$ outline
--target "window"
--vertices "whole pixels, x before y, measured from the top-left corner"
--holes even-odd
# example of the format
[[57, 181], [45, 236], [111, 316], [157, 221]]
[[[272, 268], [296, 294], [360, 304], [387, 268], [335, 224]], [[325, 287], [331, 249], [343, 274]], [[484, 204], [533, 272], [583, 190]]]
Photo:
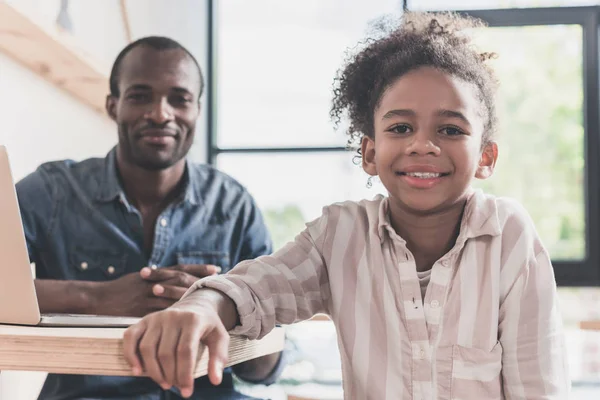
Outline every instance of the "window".
[[397, 2], [390, 0], [359, 1], [329, 0], [315, 0], [296, 2], [269, 0], [227, 0], [217, 2], [215, 43], [218, 67], [215, 74], [217, 129], [216, 143], [220, 148], [243, 147], [343, 146], [346, 140], [341, 133], [334, 134], [328, 115], [331, 96], [332, 79], [343, 60], [345, 50], [363, 37], [369, 20], [397, 10]]
[[[385, 191], [383, 186], [366, 189], [367, 176], [352, 161], [354, 155], [344, 150], [346, 139], [341, 131], [335, 131], [328, 115], [332, 93], [332, 80], [342, 63], [346, 49], [364, 38], [370, 22], [385, 14], [399, 13], [403, 3], [390, 0], [370, 2], [337, 0], [297, 2], [227, 0], [213, 3], [215, 17], [211, 106], [214, 110], [209, 150], [211, 160], [250, 189], [264, 213], [277, 247], [290, 240], [302, 229], [304, 222], [318, 217], [323, 206], [336, 201], [370, 198]], [[495, 176], [479, 185], [489, 192], [518, 199], [527, 209], [551, 254], [559, 285], [582, 286], [600, 284], [600, 255], [592, 239], [599, 237], [598, 184], [593, 177], [600, 173], [594, 149], [598, 149], [598, 9], [594, 7], [465, 10], [492, 26], [476, 36], [480, 46], [500, 54], [493, 64], [501, 83], [498, 96], [500, 157]], [[465, 0], [452, 3], [455, 8], [542, 7], [561, 3], [549, 0], [538, 1], [530, 0], [469, 2]], [[418, 9], [447, 8], [447, 3], [432, 0], [407, 3]], [[592, 4], [586, 0], [578, 0], [577, 4]]]
[[554, 260], [582, 261], [586, 258], [584, 184], [585, 170], [583, 112], [582, 45], [582, 30], [580, 25], [546, 25], [536, 26], [487, 28], [477, 36], [480, 46], [488, 51], [494, 51], [500, 56], [492, 62], [500, 82], [498, 97], [499, 131], [499, 162], [494, 176], [480, 185], [489, 192], [518, 199], [526, 208], [535, 222], [539, 233]]
[[305, 222], [319, 217], [323, 206], [340, 201], [370, 198], [378, 193], [384, 193], [384, 188], [377, 185], [370, 189], [366, 188], [367, 174], [351, 161], [354, 155], [349, 152], [319, 153], [302, 152], [301, 153], [261, 154], [221, 154], [218, 159], [218, 166], [247, 186], [262, 209], [272, 234], [276, 248], [280, 247], [304, 229]]

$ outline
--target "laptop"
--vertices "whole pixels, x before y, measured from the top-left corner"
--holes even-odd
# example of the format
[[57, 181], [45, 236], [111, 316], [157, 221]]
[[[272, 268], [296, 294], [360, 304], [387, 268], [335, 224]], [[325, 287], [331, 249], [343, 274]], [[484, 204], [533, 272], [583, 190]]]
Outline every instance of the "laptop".
[[17, 197], [6, 148], [0, 145], [0, 324], [29, 325], [33, 326], [94, 327], [125, 327], [139, 322], [140, 318], [75, 314], [55, 314], [45, 315], [40, 312], [21, 219]]

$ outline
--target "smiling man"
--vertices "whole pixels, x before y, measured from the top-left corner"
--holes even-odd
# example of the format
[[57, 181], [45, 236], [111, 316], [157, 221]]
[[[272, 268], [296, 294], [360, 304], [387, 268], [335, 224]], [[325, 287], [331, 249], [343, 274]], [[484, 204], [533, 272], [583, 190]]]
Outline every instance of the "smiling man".
[[[70, 160], [46, 163], [16, 185], [30, 258], [36, 265], [36, 288], [41, 311], [45, 313], [53, 312], [132, 316], [141, 316], [172, 306], [197, 279], [228, 270], [242, 260], [254, 258], [272, 252], [271, 241], [260, 212], [248, 192], [233, 179], [209, 166], [192, 163], [186, 157], [192, 145], [204, 83], [200, 67], [192, 55], [176, 41], [162, 37], [147, 37], [130, 44], [118, 56], [111, 71], [110, 92], [106, 100], [106, 110], [118, 127], [118, 143], [105, 158], [75, 162]], [[149, 379], [141, 378], [50, 374], [38, 398], [42, 400], [83, 399], [180, 399], [179, 391], [166, 387], [161, 388]], [[237, 365], [233, 370], [239, 377], [251, 382], [272, 383], [283, 365], [280, 355], [275, 354]], [[223, 384], [215, 387], [205, 378], [198, 379], [195, 384], [196, 399], [247, 399], [233, 390], [231, 371], [226, 371]]]

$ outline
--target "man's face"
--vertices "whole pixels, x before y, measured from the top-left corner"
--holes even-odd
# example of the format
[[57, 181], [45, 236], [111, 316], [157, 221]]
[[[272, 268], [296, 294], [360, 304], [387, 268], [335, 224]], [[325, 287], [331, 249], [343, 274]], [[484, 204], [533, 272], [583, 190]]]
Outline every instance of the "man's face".
[[109, 96], [106, 103], [108, 113], [117, 124], [119, 140], [118, 146], [120, 155], [124, 161], [148, 170], [159, 170], [169, 168], [185, 157], [193, 142], [195, 126], [200, 110], [198, 99], [200, 91], [200, 79], [196, 65], [184, 51], [178, 49], [158, 50], [142, 45], [131, 50], [124, 58], [121, 64], [118, 84], [119, 88], [119, 97]]

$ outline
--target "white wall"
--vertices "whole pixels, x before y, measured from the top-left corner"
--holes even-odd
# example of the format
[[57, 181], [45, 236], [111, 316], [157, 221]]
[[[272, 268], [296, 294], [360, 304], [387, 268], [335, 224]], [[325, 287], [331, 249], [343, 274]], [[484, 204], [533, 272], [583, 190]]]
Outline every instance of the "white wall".
[[[82, 104], [68, 93], [58, 89], [0, 52], [0, 104], [3, 124], [0, 128], [0, 143], [8, 147], [14, 175], [17, 180], [31, 172], [43, 161], [68, 158], [79, 160], [94, 156], [103, 156], [116, 142], [116, 131], [113, 121]], [[164, 0], [129, 0], [127, 4], [133, 40], [147, 35], [165, 35], [179, 41], [191, 51], [205, 70], [206, 66], [206, 0], [181, 0], [175, 3]], [[117, 0], [70, 0], [70, 11], [73, 27], [73, 34], [81, 46], [94, 57], [107, 76], [115, 56], [127, 44]], [[53, 25], [59, 2], [55, 0], [10, 0], [16, 5], [27, 12], [37, 21], [48, 26]], [[202, 113], [198, 125], [197, 138], [191, 156], [198, 161], [205, 161], [206, 115]], [[207, 101], [203, 98], [203, 110]]]
[[54, 159], [71, 158], [80, 159], [92, 156], [102, 156], [115, 144], [116, 136], [113, 122], [75, 99], [67, 91], [60, 90], [43, 79], [15, 62], [0, 52], [0, 106], [2, 122], [0, 129], [0, 143], [7, 146], [14, 174], [16, 180], [31, 172], [42, 162]]
[[[0, 52], [0, 143], [7, 146], [15, 181], [32, 172], [41, 162], [68, 158], [79, 160], [95, 156], [103, 157], [116, 142], [116, 129], [112, 121], [81, 103], [68, 93], [52, 85]], [[127, 2], [133, 39], [149, 35], [165, 35], [179, 41], [191, 51], [204, 69], [206, 69], [206, 0], [131, 0]], [[126, 44], [118, 0], [70, 0], [70, 10], [74, 36], [86, 51], [94, 57], [107, 75], [115, 57]], [[0, 400], [24, 400], [35, 399], [45, 375], [40, 373], [5, 372], [0, 375]], [[42, 25], [52, 28], [58, 11], [59, 0], [9, 0]], [[205, 160], [206, 117], [202, 115], [198, 127], [196, 143], [192, 150], [192, 157], [200, 162]]]

